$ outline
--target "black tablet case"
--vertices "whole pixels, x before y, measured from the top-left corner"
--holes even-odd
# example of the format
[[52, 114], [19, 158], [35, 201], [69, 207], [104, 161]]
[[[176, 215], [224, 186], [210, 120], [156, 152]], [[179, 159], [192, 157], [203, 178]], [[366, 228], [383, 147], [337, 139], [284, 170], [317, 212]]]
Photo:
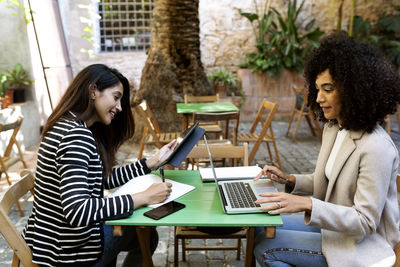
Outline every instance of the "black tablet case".
[[167, 164], [169, 164], [173, 166], [174, 167], [178, 167], [181, 163], [186, 157], [201, 137], [204, 135], [205, 131], [204, 129], [198, 126], [198, 122], [197, 122], [187, 130], [183, 133], [184, 137], [180, 144], [177, 145], [177, 146], [170, 156], [162, 163], [155, 169], [157, 169]]

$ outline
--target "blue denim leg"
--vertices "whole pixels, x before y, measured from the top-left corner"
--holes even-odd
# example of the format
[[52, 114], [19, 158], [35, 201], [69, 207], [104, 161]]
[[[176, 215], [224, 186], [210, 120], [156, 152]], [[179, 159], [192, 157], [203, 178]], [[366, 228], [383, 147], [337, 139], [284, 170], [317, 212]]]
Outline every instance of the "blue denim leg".
[[[98, 262], [94, 267], [106, 266], [115, 259], [121, 251], [129, 251], [124, 261], [123, 266], [142, 266], [142, 261], [140, 248], [137, 237], [135, 227], [126, 227], [123, 236], [113, 236], [113, 227], [109, 225], [104, 225], [104, 250], [102, 256]], [[158, 234], [154, 227], [151, 231], [150, 249], [153, 254], [158, 244]]]
[[255, 245], [254, 253], [257, 261], [262, 266], [272, 266], [277, 267], [298, 266], [319, 267], [328, 266], [325, 259], [321, 251], [321, 236], [319, 228], [304, 225], [303, 216], [289, 215], [282, 217], [284, 223], [284, 227], [279, 227], [276, 232], [276, 237], [273, 239], [269, 239], [265, 238], [264, 227], [256, 228]]

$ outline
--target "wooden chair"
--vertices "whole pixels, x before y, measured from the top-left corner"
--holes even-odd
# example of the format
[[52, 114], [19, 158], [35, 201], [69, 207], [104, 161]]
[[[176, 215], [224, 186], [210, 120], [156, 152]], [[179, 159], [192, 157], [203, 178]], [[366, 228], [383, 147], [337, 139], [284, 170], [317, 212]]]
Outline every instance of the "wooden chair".
[[[391, 115], [387, 115], [385, 118], [386, 129], [389, 135], [391, 135], [391, 131], [392, 131], [390, 123]], [[399, 107], [397, 111], [394, 115], [397, 117], [398, 125], [400, 128], [400, 114]], [[396, 131], [393, 132], [399, 133], [400, 133], [400, 132]]]
[[[235, 111], [233, 112], [211, 113], [193, 113], [193, 121], [213, 121], [220, 124], [221, 120], [225, 122], [225, 129], [223, 137], [226, 141], [230, 138], [229, 125], [230, 121], [234, 121], [234, 126], [232, 130], [232, 142], [235, 146], [237, 143], [237, 139], [238, 129], [239, 125], [240, 111]], [[200, 123], [199, 126], [203, 128]]]
[[[4, 173], [8, 183], [10, 186], [12, 183], [8, 171], [10, 167], [20, 161], [23, 163], [24, 168], [29, 168], [24, 160], [22, 151], [20, 146], [16, 138], [21, 126], [23, 120], [23, 116], [19, 116], [16, 121], [10, 123], [2, 124], [0, 122], [0, 132], [5, 132], [12, 131], [11, 136], [8, 143], [4, 153], [0, 158], [0, 177]], [[24, 216], [24, 213], [18, 202], [17, 205], [20, 212], [21, 216]], [[17, 149], [17, 154], [12, 154], [14, 144]]]
[[322, 131], [319, 124], [313, 115], [308, 109], [307, 104], [307, 96], [304, 90], [304, 89], [293, 86], [292, 88], [295, 94], [296, 98], [296, 102], [290, 117], [290, 119], [286, 135], [287, 136], [289, 135], [290, 129], [295, 116], [296, 116], [297, 113], [297, 119], [294, 132], [292, 134], [292, 141], [294, 141], [302, 118], [304, 116], [313, 136], [316, 136], [314, 128], [311, 123], [312, 120], [318, 133], [321, 138], [322, 136]]
[[[241, 146], [227, 145], [219, 145], [209, 144], [210, 151], [213, 158], [223, 158], [232, 159], [234, 163], [233, 162], [232, 166], [237, 166], [237, 163], [240, 159], [243, 163], [241, 164], [244, 166], [248, 166], [249, 162], [248, 155], [248, 145], [249, 144], [245, 143]], [[199, 144], [194, 147], [188, 155], [187, 158], [199, 159], [204, 158], [208, 158], [208, 154], [206, 148], [204, 144]], [[199, 164], [196, 165], [197, 169], [199, 169]]]
[[138, 154], [138, 159], [142, 158], [145, 143], [146, 144], [152, 144], [159, 148], [175, 139], [179, 138], [182, 135], [178, 132], [161, 132], [161, 131], [150, 109], [145, 100], [143, 100], [140, 104], [134, 107], [134, 111], [138, 113], [146, 122], [146, 126], [144, 128], [142, 137], [140, 141], [139, 153]]
[[9, 215], [12, 206], [16, 203], [18, 203], [18, 200], [27, 193], [30, 192], [34, 195], [34, 177], [32, 173], [28, 171], [22, 171], [21, 174], [21, 179], [17, 182], [9, 187], [5, 193], [0, 201], [0, 231], [4, 238], [7, 242], [10, 247], [14, 252], [12, 262], [12, 266], [19, 266], [20, 262], [26, 267], [35, 267], [39, 265], [32, 263], [32, 253], [30, 249], [15, 226], [11, 221], [8, 215]]
[[[232, 112], [210, 113], [193, 113], [192, 117], [192, 121], [198, 121], [200, 122], [199, 126], [203, 128], [201, 121], [213, 122], [221, 125], [221, 121], [225, 123], [225, 128], [223, 136], [220, 136], [219, 139], [209, 139], [209, 143], [212, 145], [227, 145], [232, 144], [236, 145], [237, 141], [237, 136], [239, 123], [240, 111], [236, 111]], [[199, 162], [209, 162], [208, 156], [205, 157], [205, 159], [199, 160], [201, 159], [195, 159], [197, 167], [199, 166]], [[194, 159], [187, 157], [185, 163], [186, 161], [186, 169], [190, 165], [188, 164], [190, 159], [192, 162], [192, 170], [194, 165]], [[225, 166], [225, 157], [220, 159], [216, 159], [214, 163], [222, 163], [222, 166]], [[234, 124], [231, 135], [229, 129], [230, 129], [229, 125], [230, 121], [234, 121]], [[201, 139], [198, 144], [205, 144]], [[232, 162], [231, 166], [233, 164], [233, 160]], [[232, 136], [232, 139], [229, 137]]]
[[[396, 256], [396, 260], [394, 265], [392, 266], [395, 267], [400, 267], [400, 243], [398, 243], [394, 250]], [[398, 174], [397, 177], [396, 182], [398, 195], [400, 192], [400, 174]], [[399, 205], [400, 207], [400, 198], [398, 198]]]
[[[272, 127], [272, 123], [273, 117], [276, 112], [278, 108], [278, 104], [270, 102], [264, 99], [257, 113], [254, 121], [249, 132], [243, 133], [238, 133], [237, 142], [251, 142], [255, 143], [250, 153], [249, 160], [249, 165], [253, 161], [258, 149], [262, 142], [266, 142], [267, 149], [271, 160], [271, 164], [275, 164], [273, 158], [269, 144], [272, 143], [274, 148], [275, 153], [275, 157], [279, 168], [282, 168], [278, 150]], [[261, 126], [261, 131], [258, 133], [255, 132], [259, 123]]]
[[[186, 251], [195, 250], [237, 250], [236, 256], [237, 260], [240, 260], [241, 243], [241, 239], [247, 237], [247, 228], [243, 228], [237, 232], [226, 234], [210, 234], [199, 231], [196, 227], [177, 226], [175, 227], [174, 250], [174, 266], [178, 266], [179, 239], [181, 240], [182, 248], [182, 261], [186, 261]], [[238, 160], [242, 160], [244, 166], [248, 166], [248, 144], [246, 143], [241, 146], [235, 146], [229, 145], [221, 146], [209, 145], [210, 151], [213, 157], [228, 158]], [[187, 239], [237, 239], [236, 245], [214, 246], [203, 246], [187, 245]], [[208, 154], [205, 145], [196, 145], [187, 156], [193, 158], [208, 158]]]
[[[219, 102], [219, 94], [207, 96], [190, 96], [186, 94], [184, 96], [184, 102], [185, 104], [190, 103], [204, 103], [215, 102]], [[210, 120], [212, 121], [204, 121], [199, 124], [199, 126], [206, 130], [206, 133], [212, 133], [216, 135], [216, 136], [221, 135], [222, 131], [222, 129], [221, 125], [219, 121], [214, 121]], [[189, 121], [189, 127], [194, 123], [193, 119], [190, 123]]]

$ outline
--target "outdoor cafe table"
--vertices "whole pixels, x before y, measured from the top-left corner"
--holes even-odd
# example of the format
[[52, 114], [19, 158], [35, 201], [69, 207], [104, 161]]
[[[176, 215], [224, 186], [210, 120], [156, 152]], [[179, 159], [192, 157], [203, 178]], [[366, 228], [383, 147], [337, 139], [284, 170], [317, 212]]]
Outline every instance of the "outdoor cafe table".
[[117, 226], [135, 226], [143, 258], [143, 266], [153, 266], [149, 245], [150, 235], [150, 227], [155, 226], [194, 226], [217, 227], [249, 227], [247, 235], [247, 240], [245, 258], [245, 266], [252, 266], [254, 259], [253, 255], [254, 241], [254, 233], [255, 227], [260, 226], [265, 227], [267, 238], [274, 238], [276, 227], [284, 225], [280, 215], [271, 216], [266, 213], [250, 214], [239, 214], [231, 215], [225, 214], [221, 205], [219, 197], [214, 183], [202, 183], [199, 171], [183, 170], [165, 170], [165, 176], [166, 178], [194, 186], [194, 190], [177, 199], [177, 201], [186, 205], [186, 207], [159, 220], [154, 220], [143, 215], [143, 213], [151, 209], [147, 206], [134, 211], [131, 216], [123, 219], [108, 221], [105, 224]]
[[178, 114], [182, 114], [183, 115], [182, 122], [182, 129], [183, 131], [187, 129], [188, 128], [189, 118], [193, 113], [210, 113], [231, 112], [240, 110], [232, 103], [230, 102], [209, 102], [207, 103], [178, 103], [176, 104], [177, 112]]

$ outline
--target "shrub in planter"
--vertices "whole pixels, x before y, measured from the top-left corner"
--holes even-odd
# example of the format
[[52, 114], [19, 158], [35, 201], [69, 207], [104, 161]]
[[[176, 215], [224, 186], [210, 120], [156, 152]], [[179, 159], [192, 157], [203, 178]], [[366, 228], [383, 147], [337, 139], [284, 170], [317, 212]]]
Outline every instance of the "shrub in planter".
[[25, 92], [26, 88], [30, 86], [32, 84], [33, 80], [30, 79], [26, 71], [22, 66], [22, 65], [18, 63], [10, 70], [8, 70], [3, 73], [2, 74], [1, 79], [2, 89], [3, 91], [12, 90], [14, 91], [14, 102], [18, 103], [20, 102], [24, 102], [25, 100]]
[[[240, 65], [243, 68], [247, 68], [260, 73], [266, 73], [272, 77], [277, 78], [284, 69], [301, 72], [304, 58], [305, 60], [313, 48], [318, 46], [318, 42], [319, 38], [324, 32], [317, 28], [313, 30], [315, 20], [313, 19], [307, 23], [305, 27], [302, 27], [302, 23], [298, 21], [298, 16], [306, 0], [302, 1], [297, 8], [297, 0], [288, 1], [286, 16], [283, 16], [275, 9], [271, 7], [272, 11], [264, 9], [263, 14], [253, 13], [246, 13], [239, 9], [239, 14], [249, 20], [253, 28], [256, 39], [255, 47], [258, 51], [246, 55], [246, 61]], [[255, 2], [256, 11], [260, 10]]]
[[220, 96], [231, 95], [232, 91], [235, 91], [237, 88], [237, 84], [238, 78], [235, 74], [228, 70], [224, 68], [222, 68], [212, 72], [209, 76], [208, 74], [208, 79], [213, 82], [216, 93], [220, 95]]

